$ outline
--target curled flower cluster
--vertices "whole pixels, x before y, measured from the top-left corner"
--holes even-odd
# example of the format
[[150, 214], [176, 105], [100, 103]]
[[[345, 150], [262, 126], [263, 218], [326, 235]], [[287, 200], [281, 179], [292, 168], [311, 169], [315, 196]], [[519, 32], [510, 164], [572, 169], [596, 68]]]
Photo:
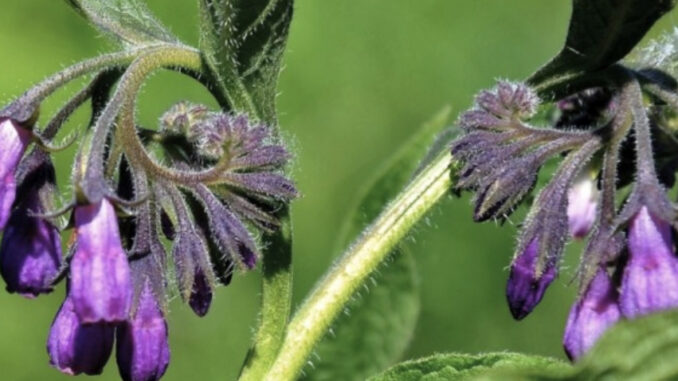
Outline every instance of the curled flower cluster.
[[[577, 272], [580, 282], [580, 294], [570, 313], [565, 330], [564, 348], [570, 358], [577, 359], [589, 350], [603, 332], [620, 319], [631, 318], [662, 310], [678, 307], [678, 259], [674, 248], [672, 227], [676, 220], [676, 206], [667, 199], [666, 189], [673, 184], [677, 146], [671, 135], [665, 109], [676, 110], [678, 95], [653, 81], [650, 76], [628, 70], [628, 81], [615, 87], [588, 89], [557, 102], [560, 115], [551, 128], [536, 128], [526, 122], [534, 113], [540, 102], [530, 88], [520, 83], [500, 82], [494, 89], [478, 94], [474, 108], [461, 115], [459, 122], [466, 133], [454, 142], [451, 149], [453, 156], [463, 163], [456, 189], [475, 192], [475, 220], [506, 219], [534, 188], [540, 167], [552, 157], [564, 157], [550, 180], [536, 195], [522, 226], [508, 280], [506, 292], [511, 313], [517, 319], [523, 319], [537, 306], [549, 286], [558, 275], [564, 247], [569, 239], [589, 239]], [[623, 207], [618, 210], [615, 196], [628, 184], [631, 188]], [[652, 103], [646, 106], [644, 95], [649, 95]]]
[[[101, 152], [104, 165], [98, 166], [89, 161], [98, 151], [85, 143], [76, 159], [73, 201], [57, 211], [60, 197], [50, 156], [44, 140], [48, 133], [33, 121], [10, 117], [17, 103], [5, 108], [0, 124], [0, 228], [3, 232], [0, 248], [0, 271], [9, 291], [32, 298], [52, 291], [56, 284], [65, 279], [67, 293], [50, 329], [47, 346], [51, 365], [66, 374], [100, 374], [116, 345], [117, 362], [122, 379], [129, 381], [148, 381], [160, 379], [169, 365], [170, 353], [166, 315], [168, 301], [175, 289], [199, 317], [208, 314], [216, 284], [229, 284], [235, 268], [254, 269], [260, 256], [256, 231], [271, 232], [278, 228], [277, 209], [297, 196], [296, 187], [281, 172], [291, 157], [267, 125], [252, 122], [247, 116], [209, 111], [206, 106], [183, 103], [172, 107], [163, 117], [158, 131], [136, 127], [135, 132], [141, 151], [131, 151], [112, 128], [107, 134], [110, 148]], [[62, 253], [61, 231], [73, 228], [66, 254]], [[64, 225], [60, 217], [68, 213], [70, 222]]]

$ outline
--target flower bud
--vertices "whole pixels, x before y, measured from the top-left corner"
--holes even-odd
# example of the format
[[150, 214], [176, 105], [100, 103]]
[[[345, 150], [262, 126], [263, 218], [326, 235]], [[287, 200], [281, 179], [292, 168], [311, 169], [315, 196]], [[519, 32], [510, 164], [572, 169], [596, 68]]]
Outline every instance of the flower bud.
[[606, 330], [620, 319], [620, 312], [618, 302], [618, 293], [608, 274], [604, 268], [599, 268], [594, 278], [583, 295], [571, 309], [566, 325], [563, 344], [566, 353], [571, 360], [575, 360], [582, 356], [594, 345], [597, 340]]
[[74, 310], [71, 298], [67, 297], [64, 301], [51, 327], [47, 344], [47, 349], [50, 359], [50, 364], [62, 372], [71, 375], [77, 375], [83, 373], [90, 375], [96, 375], [101, 373], [111, 353], [114, 336], [114, 327], [103, 324], [93, 324], [83, 325], [80, 321]]
[[168, 333], [167, 324], [160, 308], [153, 294], [150, 284], [146, 281], [140, 296], [137, 309], [132, 319], [118, 327], [116, 356], [121, 378], [125, 381], [155, 381], [160, 379], [167, 369], [170, 358], [170, 351], [168, 341]]
[[573, 184], [568, 193], [568, 207], [567, 212], [570, 235], [575, 238], [584, 238], [591, 230], [595, 221], [598, 201], [599, 196], [599, 192], [593, 179], [587, 176]]
[[111, 323], [124, 321], [128, 319], [133, 293], [128, 260], [121, 244], [117, 219], [113, 206], [106, 198], [95, 204], [81, 205], [75, 207], [75, 222], [77, 237], [77, 247], [71, 263], [70, 275], [71, 279], [71, 294], [75, 310], [83, 323], [109, 322]]
[[625, 317], [635, 317], [656, 311], [678, 307], [678, 258], [674, 255], [670, 224], [654, 215], [643, 205], [631, 221], [628, 234], [629, 258], [624, 270], [621, 286], [620, 305], [622, 313]]
[[27, 146], [30, 141], [31, 135], [29, 131], [21, 127], [11, 119], [0, 120], [0, 231], [4, 228], [9, 218], [16, 194], [15, 170]]
[[537, 274], [536, 269], [539, 257], [539, 241], [535, 239], [529, 243], [526, 248], [515, 260], [511, 266], [506, 293], [510, 310], [513, 316], [516, 320], [520, 320], [527, 316], [541, 300], [544, 294], [546, 289], [555, 278], [557, 272], [555, 264], [548, 262], [544, 270], [541, 274]]
[[47, 293], [53, 291], [50, 282], [57, 274], [61, 265], [61, 245], [59, 231], [46, 220], [30, 215], [31, 211], [37, 211], [42, 209], [37, 192], [31, 192], [20, 206], [14, 210], [9, 220], [0, 245], [0, 272], [7, 285], [7, 290], [11, 293], [16, 292], [28, 297], [34, 297], [41, 293]]
[[197, 316], [203, 317], [208, 313], [211, 303], [213, 295], [212, 288], [206, 276], [200, 269], [196, 269], [196, 273], [194, 277], [193, 286], [189, 300], [189, 305]]

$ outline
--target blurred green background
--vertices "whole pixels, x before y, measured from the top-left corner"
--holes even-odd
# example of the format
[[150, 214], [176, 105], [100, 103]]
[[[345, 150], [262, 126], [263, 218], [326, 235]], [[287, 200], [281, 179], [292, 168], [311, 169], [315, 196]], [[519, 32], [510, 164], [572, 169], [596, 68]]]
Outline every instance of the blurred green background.
[[[568, 1], [519, 0], [454, 1], [450, 0], [298, 0], [280, 85], [279, 108], [282, 128], [297, 157], [292, 172], [304, 196], [293, 204], [295, 228], [295, 305], [297, 305], [336, 256], [334, 239], [359, 190], [382, 161], [413, 134], [419, 125], [447, 103], [453, 106], [455, 115], [469, 105], [476, 90], [491, 86], [497, 78], [522, 79], [559, 50], [566, 31], [570, 5]], [[417, 330], [406, 359], [446, 351], [470, 352], [508, 350], [562, 357], [561, 333], [575, 289], [569, 284], [580, 245], [570, 245], [567, 267], [534, 313], [522, 322], [512, 321], [504, 300], [504, 286], [518, 219], [502, 227], [490, 223], [472, 224], [469, 199], [449, 199], [444, 201], [413, 235], [422, 285], [423, 306]], [[0, 96], [5, 102], [46, 76], [74, 62], [106, 51], [110, 46], [61, 1], [45, 0], [4, 1], [0, 15]], [[171, 305], [170, 324], [172, 362], [164, 380], [232, 380], [237, 375], [255, 323], [260, 291], [258, 272], [237, 276], [231, 286], [219, 289], [209, 316], [200, 320], [176, 299]], [[0, 380], [59, 380], [68, 379], [49, 367], [45, 347], [48, 328], [64, 293], [62, 289], [33, 301], [0, 292]], [[163, 111], [182, 98], [214, 104], [200, 87], [178, 74], [164, 73], [155, 75], [145, 88], [140, 105], [141, 122], [151, 126]], [[195, 0], [149, 0], [149, 5], [186, 43], [197, 43]], [[62, 185], [68, 179], [70, 150], [58, 155]], [[45, 105], [42, 115], [49, 115], [69, 95], [66, 89]], [[119, 378], [113, 358], [101, 379], [112, 380]], [[654, 35], [676, 23], [671, 13], [652, 31]], [[81, 111], [71, 124], [74, 129], [84, 124], [87, 113]]]

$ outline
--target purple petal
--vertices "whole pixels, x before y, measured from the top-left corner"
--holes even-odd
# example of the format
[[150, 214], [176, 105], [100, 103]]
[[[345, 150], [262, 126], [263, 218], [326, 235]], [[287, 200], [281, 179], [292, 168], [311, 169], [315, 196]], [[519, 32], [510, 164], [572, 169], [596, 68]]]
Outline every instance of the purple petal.
[[620, 308], [624, 317], [634, 317], [657, 311], [678, 307], [678, 261], [673, 250], [673, 242], [671, 236], [671, 229], [670, 224], [652, 215], [644, 205], [632, 220], [630, 225], [628, 238], [629, 258], [624, 271], [621, 286]]
[[16, 189], [15, 172], [18, 164], [32, 136], [29, 131], [19, 126], [10, 119], [6, 119], [0, 123], [0, 230], [3, 229], [9, 218], [16, 194]]
[[150, 284], [146, 282], [142, 291], [134, 318], [119, 327], [117, 333], [117, 345], [116, 356], [121, 378], [125, 381], [155, 381], [160, 379], [164, 374], [169, 364], [170, 356], [170, 350], [168, 342], [168, 330], [166, 321], [160, 308], [153, 294]]
[[510, 310], [513, 316], [516, 320], [520, 320], [527, 316], [536, 306], [542, 299], [546, 289], [555, 278], [557, 272], [555, 266], [547, 263], [546, 267], [541, 275], [537, 276], [536, 271], [536, 267], [538, 259], [539, 245], [535, 238], [527, 247], [524, 252], [519, 255], [511, 266], [506, 293]]
[[79, 206], [75, 207], [75, 221], [77, 236], [77, 248], [71, 263], [70, 275], [71, 279], [71, 294], [76, 312], [82, 321], [86, 323], [105, 322], [122, 322], [128, 318], [133, 292], [130, 276], [130, 270], [127, 257], [121, 245], [117, 218], [112, 204], [106, 199], [102, 199], [99, 203]]
[[96, 375], [101, 373], [111, 353], [114, 336], [114, 327], [104, 324], [82, 325], [74, 310], [72, 300], [67, 296], [57, 314], [50, 330], [47, 347], [51, 365], [66, 374], [75, 375], [83, 373], [90, 375]]
[[0, 247], [0, 271], [10, 293], [17, 292], [27, 297], [34, 297], [41, 293], [47, 293], [53, 291], [50, 282], [56, 275], [61, 265], [61, 245], [59, 231], [47, 221], [37, 217], [29, 216], [30, 211], [40, 210], [38, 194], [29, 195], [29, 202], [14, 210], [4, 233]]
[[619, 320], [621, 315], [618, 303], [618, 294], [615, 287], [606, 271], [600, 268], [584, 295], [571, 309], [565, 330], [563, 343], [566, 353], [570, 359], [575, 360], [585, 354], [605, 331]]

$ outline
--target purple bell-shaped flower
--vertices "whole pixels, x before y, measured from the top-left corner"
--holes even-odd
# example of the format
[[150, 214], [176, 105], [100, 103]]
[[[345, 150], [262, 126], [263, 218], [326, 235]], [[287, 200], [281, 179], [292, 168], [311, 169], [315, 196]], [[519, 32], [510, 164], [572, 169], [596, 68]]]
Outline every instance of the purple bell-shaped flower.
[[133, 318], [119, 327], [117, 333], [117, 347], [116, 356], [121, 378], [126, 381], [157, 381], [162, 377], [168, 366], [170, 358], [170, 350], [168, 342], [168, 333], [167, 324], [150, 285], [147, 280], [139, 297], [139, 303]]
[[584, 294], [571, 309], [566, 325], [563, 342], [566, 353], [570, 359], [576, 360], [588, 351], [605, 331], [619, 320], [621, 315], [618, 303], [618, 293], [613, 283], [604, 268], [600, 268]]
[[14, 202], [16, 194], [16, 188], [15, 173], [17, 166], [27, 147], [31, 138], [31, 132], [20, 126], [11, 119], [5, 119], [0, 122], [0, 231], [4, 228], [10, 216], [12, 206]]
[[50, 359], [50, 364], [62, 372], [71, 375], [77, 375], [82, 373], [90, 375], [96, 375], [101, 373], [111, 354], [114, 337], [114, 327], [106, 324], [82, 324], [75, 311], [71, 298], [67, 296], [56, 316], [51, 328], [47, 344], [47, 349]]
[[621, 284], [620, 303], [621, 312], [626, 317], [634, 317], [657, 311], [678, 307], [678, 260], [674, 252], [670, 224], [654, 215], [643, 205], [631, 221], [628, 234], [628, 242], [629, 258], [625, 267]]
[[75, 207], [75, 224], [77, 235], [76, 250], [71, 263], [70, 273], [71, 281], [71, 295], [75, 310], [83, 323], [107, 322], [112, 323], [122, 322], [128, 319], [132, 300], [133, 290], [127, 256], [121, 245], [118, 223], [113, 205], [105, 198], [95, 204], [81, 205]]
[[39, 197], [37, 192], [31, 192], [21, 204], [13, 212], [8, 222], [0, 246], [0, 272], [7, 285], [7, 291], [16, 292], [28, 297], [34, 297], [39, 294], [51, 292], [52, 287], [49, 283], [57, 274], [61, 265], [62, 258], [60, 237], [58, 229], [45, 219], [29, 215], [33, 211], [37, 211], [41, 209]]

